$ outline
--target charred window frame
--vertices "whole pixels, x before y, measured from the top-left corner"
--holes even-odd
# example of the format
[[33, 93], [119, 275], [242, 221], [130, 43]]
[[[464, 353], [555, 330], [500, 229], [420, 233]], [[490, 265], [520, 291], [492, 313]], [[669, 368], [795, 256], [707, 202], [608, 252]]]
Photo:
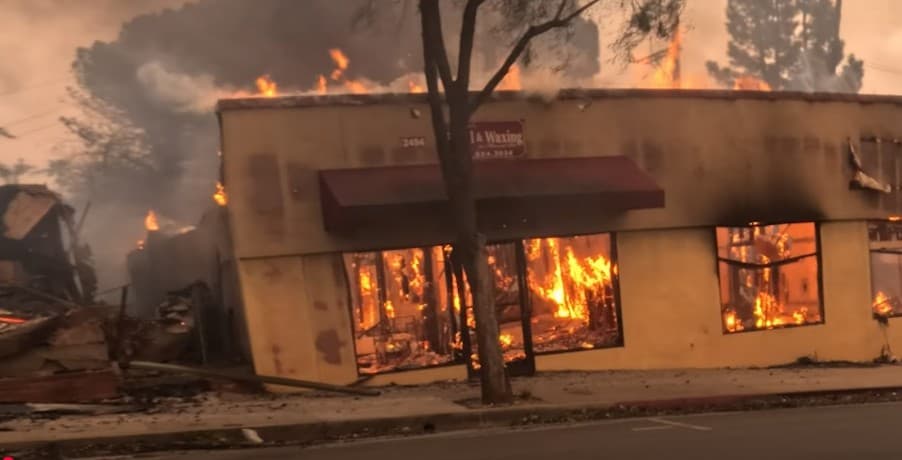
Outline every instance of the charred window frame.
[[[513, 376], [534, 374], [534, 356], [624, 346], [615, 233], [587, 235], [535, 238], [506, 241], [494, 241], [489, 244], [490, 266], [496, 277], [496, 291], [500, 279], [507, 292], [496, 292], [496, 307], [499, 311], [499, 326], [506, 323], [499, 336], [507, 365]], [[466, 364], [472, 377], [478, 370], [471, 297], [462, 268], [453, 263], [449, 246], [376, 251], [343, 254], [358, 376], [367, 376]], [[554, 242], [560, 249], [552, 264], [558, 271], [561, 302], [557, 307], [568, 312], [535, 310], [539, 289], [531, 275], [535, 267], [529, 247], [536, 242]], [[402, 328], [398, 317], [410, 317], [410, 305], [398, 301], [398, 295], [410, 296], [410, 279], [398, 281], [398, 270], [407, 266], [412, 259], [419, 259], [421, 292], [406, 300], [421, 304], [419, 319], [409, 323], [414, 327]], [[441, 359], [423, 359], [423, 343], [428, 344], [426, 351], [439, 353]], [[397, 262], [398, 253], [409, 255], [404, 262]], [[544, 324], [539, 316], [543, 313], [549, 313]], [[390, 363], [389, 354], [396, 360]]]
[[869, 236], [869, 252], [872, 301], [871, 305], [872, 313], [875, 319], [892, 318], [902, 316], [902, 222], [895, 218], [893, 220], [868, 222]]
[[[724, 334], [823, 324], [824, 319], [821, 271], [820, 230], [818, 223], [801, 222], [764, 225], [757, 223], [736, 227], [717, 227], [714, 232], [717, 257], [722, 329]], [[798, 251], [792, 250], [795, 245], [804, 246]]]
[[353, 337], [358, 376], [368, 376], [462, 364], [463, 356], [454, 337], [454, 330], [459, 327], [451, 297], [444, 281], [450, 276], [446, 250], [439, 246], [350, 253], [342, 254], [350, 299], [351, 330]]

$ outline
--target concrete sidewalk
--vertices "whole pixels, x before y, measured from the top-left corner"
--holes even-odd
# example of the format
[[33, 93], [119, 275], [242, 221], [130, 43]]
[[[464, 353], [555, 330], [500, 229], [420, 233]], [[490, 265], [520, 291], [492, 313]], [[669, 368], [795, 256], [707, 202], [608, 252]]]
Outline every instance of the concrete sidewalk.
[[478, 401], [479, 385], [467, 383], [441, 383], [412, 387], [387, 387], [378, 397], [356, 397], [315, 394], [295, 395], [261, 395], [207, 394], [190, 401], [177, 400], [165, 401], [150, 411], [129, 414], [88, 416], [67, 416], [52, 420], [15, 420], [0, 424], [0, 448], [6, 449], [49, 445], [70, 445], [154, 442], [177, 439], [184, 443], [200, 438], [223, 444], [248, 442], [242, 428], [252, 428], [265, 442], [312, 441], [320, 439], [393, 433], [407, 433], [528, 423], [532, 418], [546, 420], [559, 414], [633, 407], [679, 409], [682, 405], [703, 404], [710, 408], [737, 400], [788, 394], [877, 389], [902, 391], [902, 366], [888, 365], [869, 367], [812, 367], [765, 369], [582, 372], [552, 373], [517, 379], [513, 383], [519, 401], [513, 406], [496, 408], [469, 408], [465, 401]]

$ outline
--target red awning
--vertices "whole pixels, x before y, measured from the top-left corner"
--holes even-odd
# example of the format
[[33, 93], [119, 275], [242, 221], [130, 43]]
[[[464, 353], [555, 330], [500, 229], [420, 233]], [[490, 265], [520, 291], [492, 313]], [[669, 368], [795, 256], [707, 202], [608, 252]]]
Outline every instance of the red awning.
[[[659, 208], [664, 206], [664, 191], [629, 158], [621, 156], [477, 161], [474, 165], [474, 185], [480, 220], [526, 222], [524, 211], [528, 209], [531, 217], [542, 214], [542, 209], [578, 206], [586, 212], [610, 213], [642, 208]], [[401, 218], [407, 216], [406, 225], [410, 225], [410, 217], [430, 218], [447, 215], [447, 195], [438, 165], [411, 165], [357, 169], [323, 170], [319, 172], [324, 221], [326, 230], [336, 232], [349, 231], [361, 226], [384, 223], [388, 217]]]

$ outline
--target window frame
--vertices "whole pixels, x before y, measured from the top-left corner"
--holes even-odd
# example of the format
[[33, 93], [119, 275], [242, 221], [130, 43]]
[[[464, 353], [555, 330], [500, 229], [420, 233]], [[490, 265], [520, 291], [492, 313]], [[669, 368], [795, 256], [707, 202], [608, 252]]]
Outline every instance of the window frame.
[[[612, 265], [617, 268], [612, 274], [612, 290], [614, 295], [615, 311], [617, 319], [617, 324], [618, 340], [616, 344], [602, 347], [570, 349], [568, 350], [554, 350], [542, 352], [532, 351], [535, 356], [547, 356], [568, 353], [576, 353], [587, 352], [617, 348], [623, 348], [626, 346], [623, 327], [622, 306], [622, 302], [620, 286], [620, 272], [619, 255], [617, 249], [617, 232], [600, 232], [588, 234], [582, 234], [563, 236], [539, 236], [521, 239], [521, 242], [531, 239], [558, 238], [562, 239], [567, 238], [591, 236], [604, 235], [609, 235], [610, 241], [610, 257]], [[528, 320], [532, 320], [532, 297], [528, 291], [526, 296], [530, 315]], [[526, 266], [524, 263], [523, 269], [524, 282], [526, 275]], [[525, 248], [525, 244], [523, 244], [523, 256], [525, 261], [526, 257]], [[530, 321], [530, 334], [532, 334], [532, 325]], [[531, 342], [534, 337], [530, 337]]]
[[[716, 225], [710, 229], [713, 241], [714, 256], [714, 267], [717, 278], [718, 304], [718, 318], [723, 336], [733, 336], [748, 333], [761, 332], [813, 326], [822, 326], [826, 324], [826, 310], [824, 306], [822, 251], [821, 225], [820, 221], [794, 221], [773, 223], [763, 222], [757, 222], [740, 225]], [[728, 331], [724, 319], [724, 302], [722, 288], [721, 264], [739, 266], [752, 270], [770, 268], [793, 264], [813, 257], [816, 261], [816, 274], [818, 299], [817, 304], [820, 314], [820, 320], [816, 322], [807, 322], [802, 324], [788, 323], [770, 327], [745, 329], [736, 331]], [[793, 225], [810, 224], [814, 226], [815, 251], [810, 253], [766, 264], [745, 263], [721, 257], [719, 243], [717, 236], [717, 230], [721, 228], [745, 228], [764, 227], [778, 225]]]
[[380, 253], [388, 251], [418, 249], [440, 247], [444, 246], [440, 244], [436, 245], [396, 248], [396, 247], [373, 250], [363, 250], [339, 252], [335, 254], [340, 258], [345, 283], [348, 305], [349, 323], [351, 334], [351, 340], [354, 357], [355, 372], [358, 378], [358, 382], [368, 380], [380, 376], [435, 369], [464, 365], [469, 366], [466, 354], [455, 357], [452, 354], [452, 360], [444, 363], [419, 367], [396, 369], [372, 373], [362, 373], [358, 360], [356, 333], [356, 327], [354, 319], [354, 310], [355, 306], [354, 295], [351, 288], [351, 282], [346, 263], [345, 256], [349, 254], [370, 253]]
[[[892, 254], [902, 258], [902, 239], [896, 240], [872, 240], [870, 235], [871, 225], [887, 224], [896, 227], [893, 233], [902, 231], [902, 224], [897, 220], [887, 219], [885, 220], [871, 220], [867, 222], [868, 226], [868, 266], [870, 282], [870, 298], [869, 307], [873, 319], [879, 321], [885, 319], [887, 320], [902, 317], [902, 308], [900, 311], [887, 315], [878, 314], [874, 309], [873, 300], [878, 292], [875, 288], [875, 279], [873, 265], [873, 254]], [[899, 280], [900, 287], [902, 287], [902, 276]], [[887, 243], [897, 243], [895, 244], [885, 244]]]
[[[617, 245], [617, 232], [609, 231], [602, 232], [574, 234], [564, 236], [556, 235], [535, 236], [513, 239], [508, 238], [488, 241], [486, 245], [513, 245], [517, 260], [517, 274], [520, 285], [522, 308], [528, 312], [523, 328], [524, 338], [524, 351], [528, 367], [534, 372], [535, 357], [569, 353], [577, 353], [626, 347], [624, 333], [620, 279], [621, 275]], [[551, 238], [563, 238], [608, 235], [610, 242], [610, 254], [611, 263], [616, 266], [616, 270], [612, 275], [612, 289], [614, 297], [618, 339], [615, 344], [601, 347], [536, 352], [533, 344], [532, 309], [532, 296], [528, 286], [527, 275], [527, 266], [525, 241], [530, 239]], [[373, 373], [363, 373], [357, 361], [358, 355], [357, 351], [356, 328], [354, 319], [355, 298], [351, 288], [352, 285], [346, 264], [345, 255], [357, 253], [376, 253], [397, 250], [404, 250], [441, 247], [445, 244], [399, 248], [395, 247], [377, 249], [345, 251], [336, 253], [341, 261], [349, 314], [351, 319], [349, 323], [356, 375], [359, 380], [366, 380], [379, 376], [465, 365], [469, 375], [473, 377], [471, 360], [468, 358], [472, 349], [467, 340], [463, 342], [464, 348], [457, 357], [445, 363], [412, 368], [394, 369]], [[464, 332], [471, 332], [469, 327], [463, 324], [464, 329], [460, 330], [462, 337]], [[444, 278], [441, 289], [449, 289]], [[468, 306], [462, 304], [462, 311]]]

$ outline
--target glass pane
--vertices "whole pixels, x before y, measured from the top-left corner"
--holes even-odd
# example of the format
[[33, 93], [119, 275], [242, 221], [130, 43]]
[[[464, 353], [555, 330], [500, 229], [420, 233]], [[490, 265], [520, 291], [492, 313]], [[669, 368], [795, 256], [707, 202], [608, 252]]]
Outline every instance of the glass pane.
[[893, 242], [902, 241], [902, 223], [895, 219], [892, 221], [877, 221], [869, 222], [868, 226], [869, 230], [869, 235], [872, 246], [881, 246], [880, 242]]
[[[519, 280], [517, 272], [516, 251], [514, 244], [487, 245], [489, 269], [493, 272], [496, 316], [499, 326], [499, 339], [506, 364], [526, 358], [524, 345], [519, 286]], [[467, 289], [468, 302], [467, 306], [468, 322], [470, 329], [471, 359], [475, 369], [479, 369], [478, 356], [478, 348], [475, 328], [476, 324], [472, 308], [472, 299], [469, 289]]]
[[577, 237], [531, 239], [524, 242], [527, 262], [527, 274], [532, 310], [532, 328], [533, 346], [536, 353], [571, 350], [587, 349], [619, 345], [621, 341], [613, 279], [616, 274], [616, 266], [611, 259], [611, 237], [607, 234]]
[[[756, 330], [795, 325], [814, 324], [822, 322], [822, 313], [819, 296], [818, 275], [818, 261], [815, 254], [786, 264], [764, 267], [746, 266], [724, 262], [719, 263], [720, 285], [724, 331], [729, 332]], [[745, 263], [764, 264], [816, 253], [817, 245], [814, 223], [805, 223], [738, 228], [717, 228], [718, 254], [723, 258]]]
[[890, 253], [881, 253], [871, 252], [871, 271], [873, 300], [872, 305], [874, 313], [883, 316], [896, 316], [902, 314], [902, 255]]
[[413, 249], [365, 253], [345, 254], [345, 261], [352, 297], [352, 312], [359, 370], [367, 374], [440, 365], [452, 360], [452, 331], [447, 292], [443, 292], [444, 280], [444, 261], [441, 248]]

